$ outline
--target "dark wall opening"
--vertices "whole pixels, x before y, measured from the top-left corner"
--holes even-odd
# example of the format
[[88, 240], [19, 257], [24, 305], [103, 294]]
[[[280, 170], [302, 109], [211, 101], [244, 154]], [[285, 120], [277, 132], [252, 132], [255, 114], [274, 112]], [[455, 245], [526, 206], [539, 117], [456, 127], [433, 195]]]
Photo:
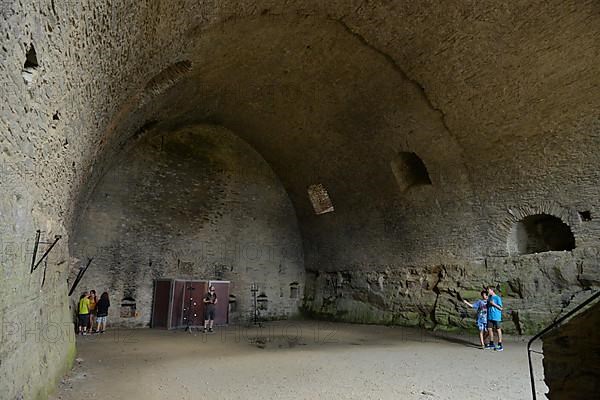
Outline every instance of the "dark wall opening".
[[399, 152], [391, 162], [392, 171], [401, 190], [403, 192], [414, 186], [423, 185], [431, 185], [432, 183], [427, 169], [421, 158], [413, 152]]
[[592, 220], [591, 212], [589, 211], [579, 211], [579, 214], [582, 222], [588, 222]]
[[33, 44], [31, 44], [26, 53], [26, 59], [24, 63], [24, 68], [29, 69], [29, 68], [33, 68], [34, 69], [39, 67], [38, 59], [37, 58], [37, 54]]
[[557, 217], [546, 214], [538, 214], [527, 216], [517, 223], [513, 229], [512, 236], [513, 246], [519, 254], [528, 254], [539, 253], [549, 251], [569, 251], [575, 249], [575, 239], [570, 227]]
[[37, 74], [39, 63], [36, 51], [32, 43], [26, 50], [26, 58], [21, 72], [24, 80], [27, 85], [29, 85], [33, 83]]

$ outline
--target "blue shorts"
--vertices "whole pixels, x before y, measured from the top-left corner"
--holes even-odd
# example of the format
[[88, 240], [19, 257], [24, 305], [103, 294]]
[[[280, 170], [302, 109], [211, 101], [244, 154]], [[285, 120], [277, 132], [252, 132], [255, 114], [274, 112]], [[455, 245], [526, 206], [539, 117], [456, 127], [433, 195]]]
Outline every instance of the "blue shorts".
[[479, 331], [486, 331], [487, 329], [487, 321], [478, 321], [477, 324]]

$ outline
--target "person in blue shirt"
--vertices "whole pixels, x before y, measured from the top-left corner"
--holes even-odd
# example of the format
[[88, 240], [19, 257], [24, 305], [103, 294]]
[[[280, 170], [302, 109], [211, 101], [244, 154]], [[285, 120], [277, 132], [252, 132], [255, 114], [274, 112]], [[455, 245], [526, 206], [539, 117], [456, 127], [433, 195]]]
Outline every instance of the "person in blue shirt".
[[[488, 330], [490, 341], [487, 348], [496, 350], [497, 351], [503, 351], [502, 340], [502, 333], [501, 326], [503, 306], [501, 297], [496, 294], [493, 287], [488, 287], [487, 291], [488, 291], [487, 307], [488, 313]], [[494, 347], [494, 337], [493, 330], [496, 330], [498, 338], [498, 345]]]
[[486, 348], [485, 344], [485, 340], [487, 336], [487, 323], [488, 319], [487, 312], [487, 303], [488, 295], [486, 290], [482, 290], [480, 294], [481, 294], [481, 299], [472, 304], [467, 301], [463, 299], [463, 302], [473, 309], [477, 310], [477, 325], [479, 332], [479, 336], [482, 349]]

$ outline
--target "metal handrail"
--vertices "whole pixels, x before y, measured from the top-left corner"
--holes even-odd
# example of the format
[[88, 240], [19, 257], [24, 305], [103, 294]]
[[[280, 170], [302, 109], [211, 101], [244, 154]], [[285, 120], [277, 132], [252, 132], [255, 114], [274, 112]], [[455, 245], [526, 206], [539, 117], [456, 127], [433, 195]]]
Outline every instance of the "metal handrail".
[[538, 333], [529, 340], [527, 346], [529, 369], [532, 390], [532, 394], [533, 400], [537, 400], [535, 385], [534, 374], [531, 356], [532, 351], [531, 348], [532, 343], [539, 338], [550, 331], [556, 328], [564, 321], [595, 300], [600, 297], [600, 290], [595, 292], [592, 296], [583, 302], [559, 319], [555, 321], [550, 325]]

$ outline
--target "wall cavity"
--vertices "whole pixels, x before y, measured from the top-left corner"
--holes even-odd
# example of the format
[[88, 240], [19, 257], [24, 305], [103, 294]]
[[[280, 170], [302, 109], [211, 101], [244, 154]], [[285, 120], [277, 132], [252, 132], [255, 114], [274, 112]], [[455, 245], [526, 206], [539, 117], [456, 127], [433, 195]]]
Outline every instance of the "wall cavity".
[[414, 186], [421, 185], [431, 185], [432, 183], [427, 169], [422, 159], [418, 155], [413, 152], [399, 152], [390, 163], [393, 174], [402, 193]]
[[509, 251], [514, 254], [527, 254], [540, 253], [550, 251], [572, 251], [575, 247], [575, 238], [569, 226], [558, 218], [554, 216], [546, 214], [536, 214], [524, 218], [518, 222], [513, 226], [509, 240]]

